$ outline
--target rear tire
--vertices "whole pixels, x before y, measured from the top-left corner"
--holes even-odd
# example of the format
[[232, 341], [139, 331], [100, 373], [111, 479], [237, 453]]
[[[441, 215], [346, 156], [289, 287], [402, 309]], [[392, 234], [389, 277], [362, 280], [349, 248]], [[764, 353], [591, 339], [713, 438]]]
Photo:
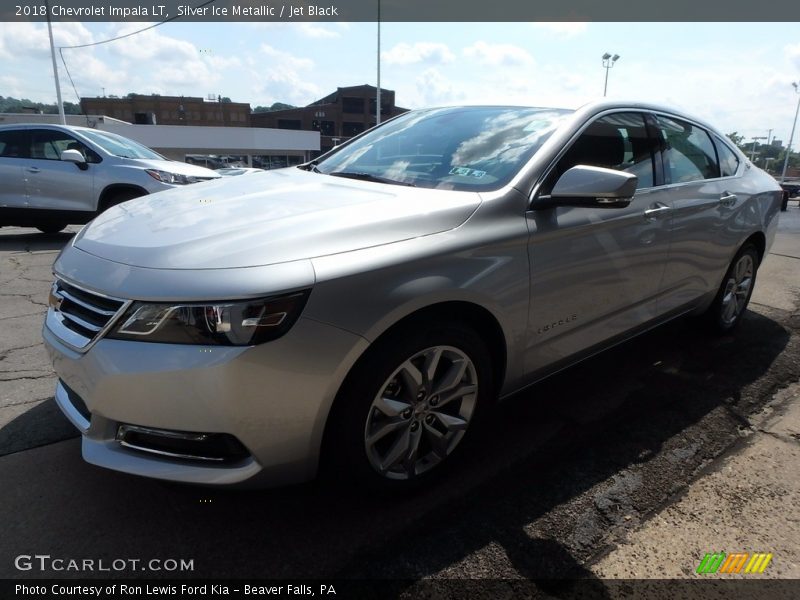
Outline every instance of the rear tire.
[[43, 233], [48, 234], [52, 234], [60, 232], [67, 227], [67, 223], [56, 222], [54, 223], [49, 223], [37, 225], [36, 228]]
[[436, 324], [430, 321], [420, 321], [379, 341], [353, 370], [340, 391], [329, 419], [322, 456], [323, 474], [330, 480], [345, 480], [380, 491], [398, 492], [415, 488], [439, 476], [452, 465], [460, 453], [469, 434], [473, 434], [482, 410], [489, 403], [494, 392], [491, 359], [485, 344], [474, 330], [459, 323]]
[[730, 332], [736, 328], [740, 322], [751, 297], [755, 283], [757, 270], [759, 263], [759, 254], [754, 244], [748, 243], [739, 250], [728, 269], [722, 282], [714, 301], [704, 316], [713, 331], [724, 334]]

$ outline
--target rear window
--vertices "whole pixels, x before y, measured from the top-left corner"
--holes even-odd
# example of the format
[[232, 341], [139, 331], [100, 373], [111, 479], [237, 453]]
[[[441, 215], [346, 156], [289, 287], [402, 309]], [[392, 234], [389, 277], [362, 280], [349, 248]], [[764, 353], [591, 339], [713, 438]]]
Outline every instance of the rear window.
[[735, 175], [738, 169], [739, 164], [739, 160], [735, 153], [721, 140], [715, 136], [715, 141], [719, 158], [720, 169], [722, 177], [731, 176]]
[[29, 155], [29, 150], [26, 133], [21, 130], [10, 130], [8, 131], [0, 131], [0, 157], [13, 158], [27, 158]]
[[665, 179], [667, 184], [689, 182], [720, 177], [715, 148], [710, 137], [705, 130], [690, 123], [674, 118], [659, 116], [658, 121], [666, 143], [664, 154], [665, 162]]

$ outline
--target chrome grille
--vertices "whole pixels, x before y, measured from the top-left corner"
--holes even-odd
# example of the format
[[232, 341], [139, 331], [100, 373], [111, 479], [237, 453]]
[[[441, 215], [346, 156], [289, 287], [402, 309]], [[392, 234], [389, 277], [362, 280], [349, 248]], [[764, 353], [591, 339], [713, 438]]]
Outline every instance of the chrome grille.
[[52, 285], [49, 300], [49, 308], [46, 322], [49, 329], [68, 345], [78, 350], [86, 350], [113, 322], [115, 318], [131, 302], [86, 290], [58, 278]]

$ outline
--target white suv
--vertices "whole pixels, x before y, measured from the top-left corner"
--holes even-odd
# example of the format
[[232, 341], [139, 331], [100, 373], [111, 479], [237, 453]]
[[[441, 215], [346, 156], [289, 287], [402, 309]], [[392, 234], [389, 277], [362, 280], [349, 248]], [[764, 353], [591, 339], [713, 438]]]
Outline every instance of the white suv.
[[0, 127], [0, 225], [32, 226], [48, 233], [60, 231], [68, 224], [84, 224], [111, 206], [136, 197], [190, 183], [219, 178], [218, 174], [208, 169], [169, 160], [143, 145], [119, 135], [90, 128], [43, 124], [19, 124]]

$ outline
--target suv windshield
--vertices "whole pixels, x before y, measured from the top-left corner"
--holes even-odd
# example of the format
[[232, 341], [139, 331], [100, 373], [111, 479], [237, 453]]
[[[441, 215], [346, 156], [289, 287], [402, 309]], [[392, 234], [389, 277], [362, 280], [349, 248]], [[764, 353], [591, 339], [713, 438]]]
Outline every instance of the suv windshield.
[[82, 130], [81, 134], [102, 148], [107, 152], [113, 155], [124, 158], [143, 159], [152, 159], [165, 160], [164, 157], [152, 150], [130, 139], [112, 133], [93, 130], [90, 131]]
[[505, 185], [534, 154], [562, 121], [573, 111], [560, 109], [505, 107], [461, 107], [414, 111], [398, 117], [363, 135], [316, 163], [314, 170], [321, 173], [365, 180], [441, 189], [483, 191], [497, 189]]

